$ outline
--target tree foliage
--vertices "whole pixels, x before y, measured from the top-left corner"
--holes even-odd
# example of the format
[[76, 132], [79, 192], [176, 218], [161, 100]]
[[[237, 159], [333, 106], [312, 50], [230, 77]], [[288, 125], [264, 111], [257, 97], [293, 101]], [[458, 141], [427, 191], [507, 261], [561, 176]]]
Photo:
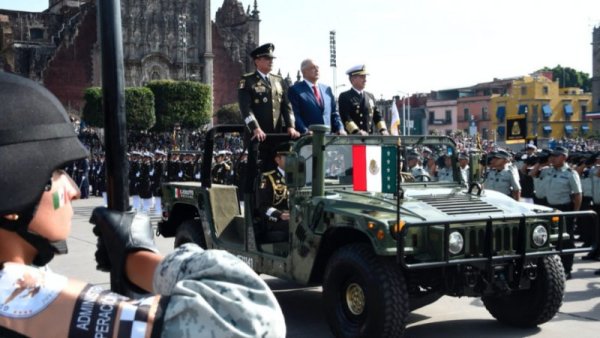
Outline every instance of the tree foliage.
[[234, 103], [225, 105], [218, 109], [215, 115], [218, 124], [243, 124], [243, 120], [240, 111], [238, 103]]
[[[133, 130], [147, 130], [153, 127], [156, 121], [154, 106], [154, 97], [152, 92], [148, 88], [140, 87], [125, 88], [126, 118], [127, 128]], [[83, 109], [82, 118], [89, 126], [104, 128], [104, 113], [102, 107], [102, 89], [99, 87], [90, 87], [85, 90], [84, 95], [85, 104]]]
[[584, 72], [581, 72], [569, 67], [563, 67], [560, 65], [558, 65], [553, 68], [545, 67], [540, 71], [552, 71], [554, 81], [559, 80], [559, 88], [572, 87], [582, 88], [585, 92], [591, 92], [591, 80], [589, 74]]
[[171, 131], [175, 123], [179, 123], [183, 128], [192, 129], [196, 129], [201, 127], [209, 122], [212, 115], [212, 103], [210, 86], [201, 83], [190, 81], [182, 81], [161, 80], [148, 82], [147, 86], [154, 94], [157, 123], [155, 129], [161, 131]]

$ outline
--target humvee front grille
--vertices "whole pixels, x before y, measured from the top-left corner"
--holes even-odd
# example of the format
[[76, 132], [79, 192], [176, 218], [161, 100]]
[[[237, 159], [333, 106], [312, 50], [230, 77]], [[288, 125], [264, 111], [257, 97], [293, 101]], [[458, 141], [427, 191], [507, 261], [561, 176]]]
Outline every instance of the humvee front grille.
[[460, 195], [449, 195], [445, 196], [418, 196], [414, 198], [421, 201], [449, 215], [463, 215], [468, 214], [491, 213], [500, 213], [503, 211], [496, 207], [480, 199], [474, 198], [470, 196]]
[[[495, 255], [515, 254], [520, 244], [519, 241], [519, 223], [514, 224], [497, 224], [493, 230], [493, 238], [491, 251]], [[465, 253], [467, 257], [483, 257], [486, 249], [485, 244], [485, 228], [481, 227], [470, 227], [465, 230], [466, 234], [465, 239]]]

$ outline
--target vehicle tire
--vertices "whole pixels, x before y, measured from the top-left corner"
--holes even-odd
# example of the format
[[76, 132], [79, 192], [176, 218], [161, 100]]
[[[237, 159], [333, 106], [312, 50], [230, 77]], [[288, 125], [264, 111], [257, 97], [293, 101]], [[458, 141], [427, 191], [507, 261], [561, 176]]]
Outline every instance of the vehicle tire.
[[333, 254], [326, 268], [323, 285], [323, 296], [325, 311], [329, 325], [335, 336], [347, 338], [354, 337], [402, 337], [409, 312], [408, 295], [404, 278], [399, 266], [391, 260], [376, 256], [369, 244], [357, 243], [342, 247]]
[[499, 296], [487, 296], [481, 298], [489, 313], [499, 321], [511, 325], [521, 327], [534, 327], [552, 319], [558, 311], [562, 304], [565, 286], [565, 276], [563, 267], [560, 258], [555, 255], [541, 258], [538, 263], [536, 280], [531, 281], [531, 288], [527, 290], [516, 291], [509, 295]]
[[201, 247], [205, 249], [207, 247], [203, 232], [201, 223], [197, 220], [190, 219], [185, 221], [177, 228], [175, 237], [174, 246], [176, 248], [184, 244], [189, 243], [195, 243]]

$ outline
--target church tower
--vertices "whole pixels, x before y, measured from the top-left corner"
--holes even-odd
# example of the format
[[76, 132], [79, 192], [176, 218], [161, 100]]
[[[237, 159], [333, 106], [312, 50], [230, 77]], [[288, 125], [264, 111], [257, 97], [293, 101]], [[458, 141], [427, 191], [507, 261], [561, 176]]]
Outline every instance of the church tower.
[[592, 107], [591, 111], [596, 112], [600, 112], [600, 26], [594, 28], [593, 32], [592, 49], [592, 63], [592, 80], [591, 78], [592, 86]]

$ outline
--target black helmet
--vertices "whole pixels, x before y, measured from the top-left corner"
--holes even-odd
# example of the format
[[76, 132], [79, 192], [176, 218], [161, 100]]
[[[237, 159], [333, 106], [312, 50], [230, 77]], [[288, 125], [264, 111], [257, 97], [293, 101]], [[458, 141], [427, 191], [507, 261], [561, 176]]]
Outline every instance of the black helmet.
[[87, 151], [79, 141], [72, 125], [62, 105], [52, 93], [33, 81], [10, 73], [0, 72], [0, 158], [3, 162], [0, 166], [0, 186], [2, 190], [0, 197], [0, 216], [16, 212], [20, 216], [18, 221], [7, 221], [0, 217], [0, 225], [4, 228], [22, 233], [30, 222], [46, 185], [55, 169], [61, 168], [67, 163], [87, 156]]

